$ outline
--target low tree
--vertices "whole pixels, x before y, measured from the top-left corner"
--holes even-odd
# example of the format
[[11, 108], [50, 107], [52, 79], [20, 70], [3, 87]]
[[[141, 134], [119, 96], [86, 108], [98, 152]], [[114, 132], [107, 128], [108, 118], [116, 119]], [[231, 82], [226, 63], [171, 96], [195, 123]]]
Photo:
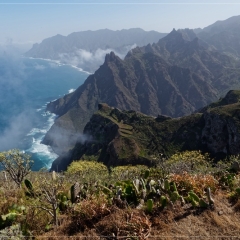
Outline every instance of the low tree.
[[22, 152], [19, 150], [16, 149], [7, 151], [0, 153], [0, 163], [6, 172], [8, 172], [13, 181], [16, 183], [19, 188], [21, 188], [21, 184], [23, 180], [30, 172], [34, 162], [31, 160], [29, 155]]
[[68, 202], [67, 201], [67, 195], [65, 200], [63, 200], [61, 196], [65, 196], [63, 193], [64, 187], [64, 178], [58, 175], [58, 177], [53, 171], [52, 175], [52, 179], [46, 176], [40, 176], [39, 175], [38, 182], [35, 187], [35, 195], [37, 196], [33, 205], [32, 206], [36, 208], [39, 208], [45, 211], [51, 215], [52, 219], [52, 223], [56, 226], [58, 226], [58, 222], [57, 215], [59, 209], [59, 205], [64, 203], [64, 201]]

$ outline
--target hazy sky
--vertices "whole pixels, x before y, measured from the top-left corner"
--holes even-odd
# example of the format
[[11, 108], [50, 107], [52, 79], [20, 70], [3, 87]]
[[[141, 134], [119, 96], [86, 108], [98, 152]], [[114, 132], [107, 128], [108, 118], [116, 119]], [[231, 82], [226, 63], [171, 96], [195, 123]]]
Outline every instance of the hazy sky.
[[155, 30], [161, 32], [169, 32], [174, 28], [202, 28], [211, 24], [218, 20], [224, 20], [232, 16], [240, 15], [240, 0], [158, 0], [118, 0], [91, 0], [4, 0], [0, 0], [0, 43], [12, 42], [18, 42], [22, 43], [29, 42], [40, 42], [45, 38], [58, 34], [67, 35], [73, 32], [88, 30], [94, 30], [106, 28], [116, 30], [139, 27], [145, 30]]

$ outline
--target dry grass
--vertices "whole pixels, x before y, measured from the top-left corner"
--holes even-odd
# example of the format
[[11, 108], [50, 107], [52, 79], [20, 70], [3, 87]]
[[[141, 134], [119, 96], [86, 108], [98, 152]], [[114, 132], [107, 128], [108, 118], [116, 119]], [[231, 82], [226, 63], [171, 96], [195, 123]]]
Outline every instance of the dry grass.
[[184, 210], [182, 209], [174, 209], [171, 213], [167, 212], [168, 213], [163, 212], [159, 214], [160, 222], [167, 216], [168, 216], [163, 224], [167, 225], [164, 228], [158, 225], [151, 231], [151, 236], [155, 237], [158, 239], [224, 239], [232, 239], [235, 237], [236, 240], [240, 235], [240, 214], [235, 211], [235, 207], [230, 204], [225, 196], [220, 192], [214, 196], [215, 202], [214, 209], [209, 209], [202, 211], [196, 210], [189, 208]]
[[[16, 189], [12, 183], [5, 187], [0, 187], [0, 213], [5, 215], [8, 211], [8, 207], [15, 203], [19, 205], [24, 204], [27, 208], [27, 212], [19, 222], [23, 224], [27, 222], [29, 230], [33, 236], [38, 236], [36, 239], [93, 239], [188, 239], [236, 239], [240, 238], [240, 201], [237, 197], [231, 198], [234, 192], [229, 188], [221, 188], [219, 182], [211, 175], [205, 175], [184, 173], [170, 175], [170, 180], [175, 181], [180, 193], [183, 195], [192, 189], [201, 196], [207, 187], [211, 187], [213, 197], [215, 202], [214, 207], [206, 209], [194, 208], [189, 203], [182, 206], [177, 201], [171, 208], [169, 204], [163, 211], [155, 201], [153, 211], [148, 213], [144, 210], [125, 208], [121, 209], [111, 203], [111, 199], [102, 193], [90, 194], [86, 194], [86, 199], [82, 199], [79, 203], [72, 205], [65, 211], [59, 213], [59, 227], [46, 232], [45, 227], [51, 223], [51, 217], [43, 211], [29, 205], [33, 204], [34, 199], [25, 197], [24, 189]], [[31, 179], [35, 185], [39, 180], [32, 174]], [[119, 166], [119, 172], [124, 170]], [[133, 168], [134, 176], [136, 174]]]
[[[142, 210], [132, 209], [119, 209], [115, 207], [108, 208], [106, 215], [102, 215], [95, 218], [93, 222], [89, 224], [90, 219], [78, 216], [80, 219], [66, 217], [59, 228], [51, 231], [42, 236], [40, 236], [36, 239], [59, 239], [60, 234], [62, 239], [140, 239], [199, 239], [238, 239], [240, 236], [240, 222], [239, 201], [233, 205], [230, 203], [223, 192], [219, 191], [214, 194], [215, 203], [214, 208], [204, 210], [193, 208], [189, 206], [176, 205], [173, 209], [169, 207], [163, 210], [155, 208], [153, 212], [148, 214]], [[92, 208], [89, 212], [98, 210], [91, 204], [87, 206]], [[75, 226], [75, 231], [72, 231], [71, 227]], [[81, 228], [79, 224], [86, 227]], [[87, 207], [86, 202], [83, 206]]]
[[147, 239], [150, 233], [151, 227], [151, 223], [149, 219], [145, 214], [143, 211], [128, 209], [123, 210], [121, 209], [117, 209], [111, 214], [102, 219], [102, 220], [95, 225], [96, 230], [99, 235], [113, 237], [113, 236], [117, 239], [123, 238], [127, 236], [130, 238], [128, 239], [133, 239], [137, 237], [137, 239]]
[[195, 193], [200, 194], [201, 197], [209, 186], [210, 187], [212, 191], [216, 191], [218, 187], [218, 182], [212, 175], [204, 174], [206, 175], [200, 174], [190, 174], [186, 172], [181, 173], [183, 174], [172, 174], [170, 175], [170, 179], [175, 182], [176, 182], [177, 186], [180, 186], [180, 189], [186, 193], [190, 191], [190, 190], [194, 190]]

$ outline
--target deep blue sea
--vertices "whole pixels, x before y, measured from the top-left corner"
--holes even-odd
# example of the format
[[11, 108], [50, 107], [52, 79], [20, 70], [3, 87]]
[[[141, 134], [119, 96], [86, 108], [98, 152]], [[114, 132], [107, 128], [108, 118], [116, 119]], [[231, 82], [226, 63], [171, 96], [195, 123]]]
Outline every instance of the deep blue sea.
[[4, 151], [15, 148], [20, 149], [31, 155], [34, 162], [33, 170], [38, 170], [44, 167], [50, 168], [52, 162], [57, 156], [49, 146], [40, 143], [46, 133], [53, 123], [56, 117], [55, 115], [45, 111], [47, 103], [65, 95], [66, 94], [73, 91], [84, 82], [89, 74], [69, 65], [63, 65], [59, 63], [40, 59], [31, 59], [18, 56], [13, 56], [5, 53], [0, 56], [0, 151]]

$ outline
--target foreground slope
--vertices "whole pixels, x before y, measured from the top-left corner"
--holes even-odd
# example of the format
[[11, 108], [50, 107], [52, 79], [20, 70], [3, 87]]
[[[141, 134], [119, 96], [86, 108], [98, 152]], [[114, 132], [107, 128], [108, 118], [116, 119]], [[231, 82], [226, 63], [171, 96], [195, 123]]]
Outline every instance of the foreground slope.
[[79, 141], [72, 150], [56, 159], [52, 166], [52, 170], [64, 170], [73, 160], [88, 159], [100, 161], [109, 166], [132, 164], [136, 164], [155, 165], [159, 158], [159, 153], [165, 156], [169, 156], [178, 151], [189, 150], [200, 150], [209, 152], [214, 156], [219, 157], [223, 157], [227, 155], [240, 153], [240, 102], [240, 91], [230, 91], [220, 102], [213, 104], [197, 113], [185, 117], [177, 118], [172, 118], [160, 115], [155, 118], [133, 111], [122, 111], [104, 104], [99, 104], [99, 110], [91, 118], [84, 129], [85, 142]]

